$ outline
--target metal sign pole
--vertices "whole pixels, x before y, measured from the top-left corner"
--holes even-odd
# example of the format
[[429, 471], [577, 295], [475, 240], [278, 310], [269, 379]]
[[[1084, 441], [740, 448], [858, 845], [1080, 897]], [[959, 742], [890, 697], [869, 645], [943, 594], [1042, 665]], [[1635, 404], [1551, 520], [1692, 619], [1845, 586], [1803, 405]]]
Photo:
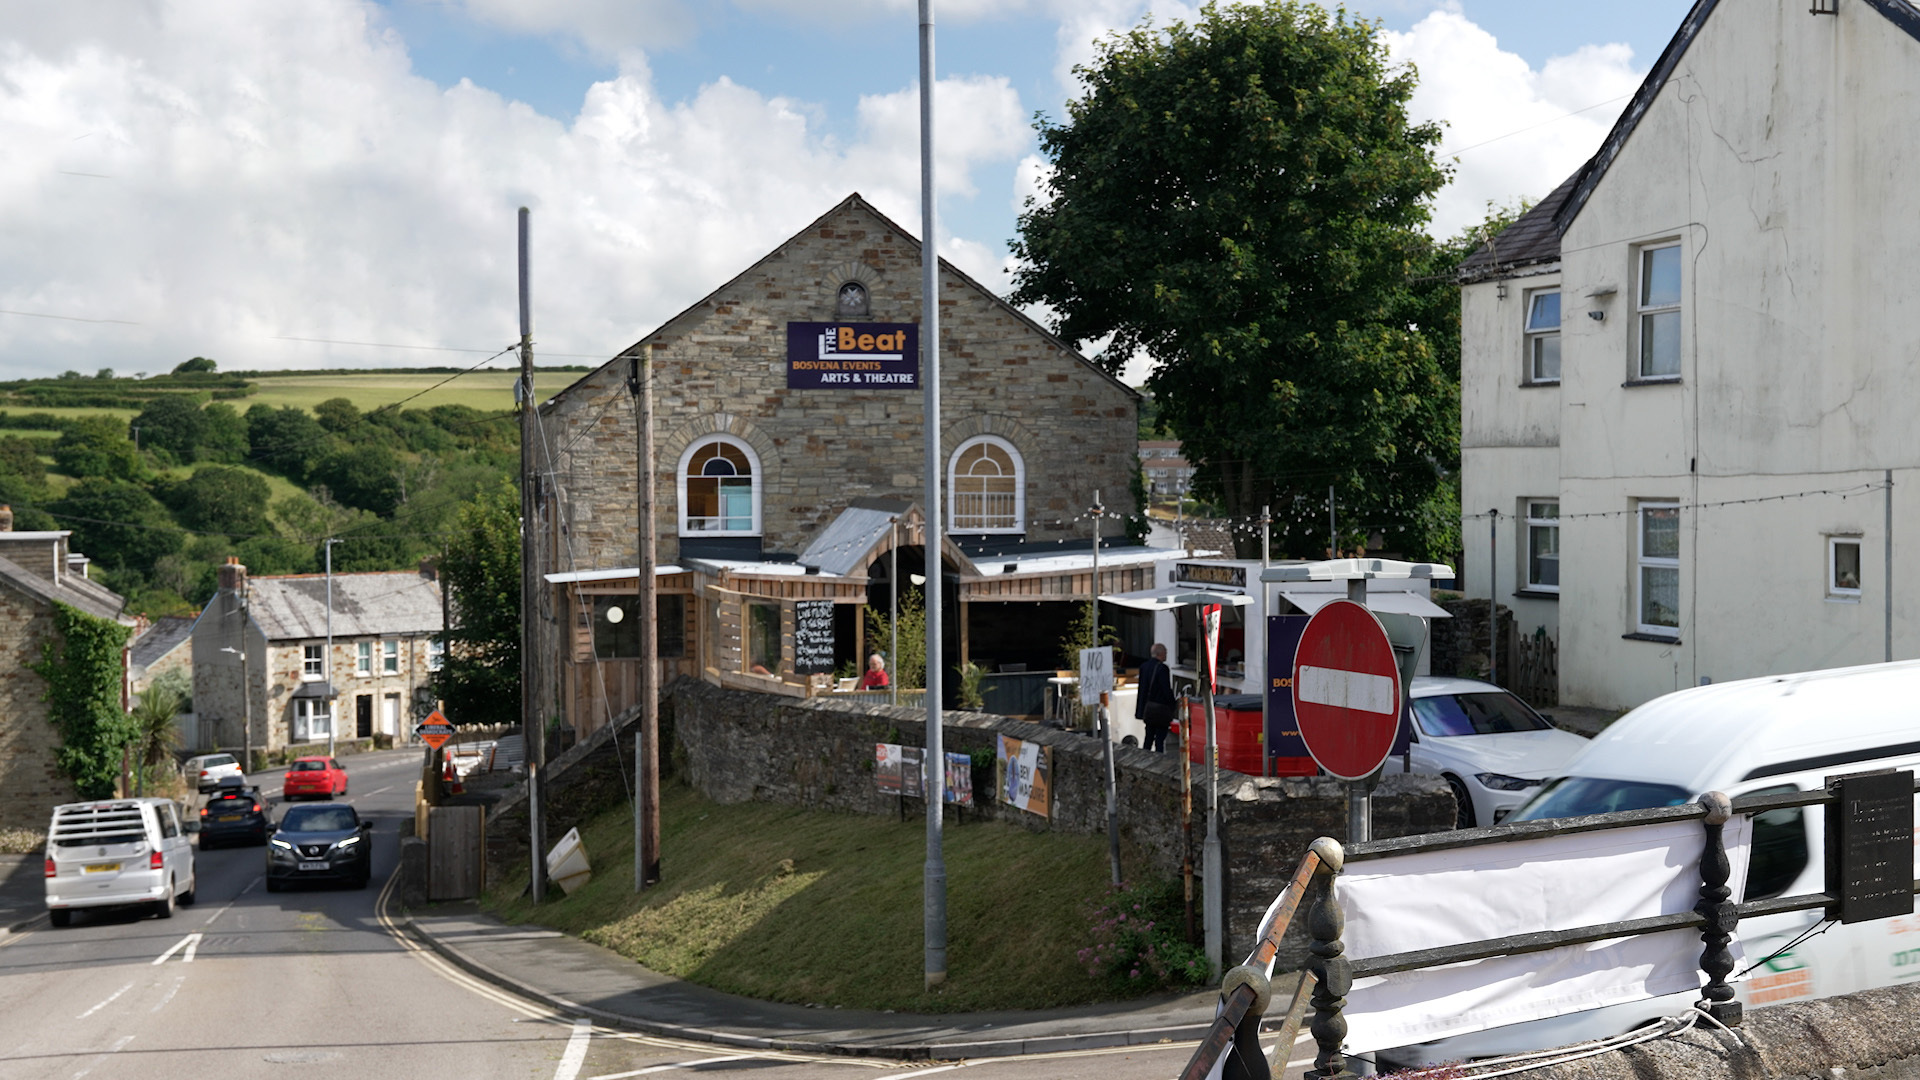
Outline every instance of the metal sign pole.
[[1213, 688], [1216, 660], [1210, 642], [1201, 649], [1206, 663], [1206, 685], [1202, 688], [1205, 721], [1208, 782], [1207, 832], [1203, 845], [1204, 949], [1210, 966], [1211, 978], [1219, 978], [1223, 969], [1223, 868], [1218, 826], [1218, 763], [1216, 719]]
[[[1366, 779], [1349, 782], [1348, 799], [1348, 845], [1371, 840], [1371, 810], [1370, 795], [1375, 778], [1379, 775], [1377, 771]], [[1367, 584], [1365, 578], [1352, 578], [1347, 581], [1347, 599], [1365, 607], [1367, 599]]]

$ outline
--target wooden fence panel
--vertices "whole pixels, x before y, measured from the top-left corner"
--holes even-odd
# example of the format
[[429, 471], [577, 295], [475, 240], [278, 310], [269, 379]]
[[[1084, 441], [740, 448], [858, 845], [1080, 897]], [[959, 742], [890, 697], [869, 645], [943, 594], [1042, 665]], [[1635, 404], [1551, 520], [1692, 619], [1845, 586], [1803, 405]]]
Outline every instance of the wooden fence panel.
[[484, 883], [485, 845], [484, 808], [475, 806], [442, 806], [429, 809], [429, 900], [469, 899], [479, 896]]

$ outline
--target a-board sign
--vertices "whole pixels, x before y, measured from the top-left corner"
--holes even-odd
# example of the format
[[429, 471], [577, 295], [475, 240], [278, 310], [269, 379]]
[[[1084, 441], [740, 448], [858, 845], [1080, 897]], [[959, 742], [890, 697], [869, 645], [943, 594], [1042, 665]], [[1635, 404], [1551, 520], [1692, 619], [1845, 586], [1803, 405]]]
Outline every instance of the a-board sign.
[[794, 605], [793, 641], [794, 651], [794, 670], [802, 675], [834, 671], [834, 604], [830, 601], [797, 601]]
[[1827, 894], [1838, 901], [1828, 914], [1847, 924], [1911, 914], [1914, 910], [1912, 884], [1914, 877], [1914, 772], [1880, 770], [1827, 778], [1827, 788], [1835, 797], [1826, 815]]
[[453, 726], [442, 713], [435, 709], [425, 720], [415, 727], [414, 733], [433, 749], [438, 750], [452, 737], [454, 730]]
[[1343, 599], [1328, 603], [1312, 616], [1302, 633], [1293, 666], [1294, 709], [1302, 738], [1315, 761], [1332, 776], [1349, 780], [1363, 779], [1381, 767], [1395, 743], [1402, 709], [1401, 679], [1391, 643], [1381, 623], [1363, 605]]
[[1079, 681], [1079, 698], [1082, 705], [1094, 705], [1099, 703], [1101, 695], [1114, 690], [1113, 650], [1104, 646], [1080, 650]]

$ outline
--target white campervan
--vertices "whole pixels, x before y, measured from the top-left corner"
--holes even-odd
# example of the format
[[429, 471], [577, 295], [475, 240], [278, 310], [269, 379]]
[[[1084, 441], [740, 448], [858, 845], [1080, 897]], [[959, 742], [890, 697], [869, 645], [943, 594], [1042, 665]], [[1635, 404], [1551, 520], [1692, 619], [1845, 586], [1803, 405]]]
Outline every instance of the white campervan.
[[[1553, 818], [1686, 803], [1708, 790], [1734, 796], [1823, 789], [1827, 777], [1882, 768], [1920, 770], [1920, 660], [1750, 679], [1677, 691], [1640, 706], [1608, 727], [1507, 821]], [[1831, 927], [1797, 942], [1824, 919], [1820, 909], [1744, 919], [1737, 928], [1750, 974], [1734, 986], [1746, 1008], [1842, 994], [1920, 977], [1920, 915]], [[1399, 1065], [1464, 1059], [1549, 1048], [1622, 1033], [1656, 1017], [1676, 1014], [1691, 1006], [1698, 994], [1682, 994], [1514, 1025], [1386, 1052], [1381, 1057]], [[1743, 901], [1824, 892], [1824, 810], [1816, 806], [1756, 814]]]
[[132, 798], [68, 804], [55, 807], [48, 833], [45, 863], [46, 903], [53, 926], [68, 926], [75, 909], [141, 904], [161, 918], [172, 917], [176, 903], [191, 904], [197, 884], [193, 851], [173, 800], [162, 798]]

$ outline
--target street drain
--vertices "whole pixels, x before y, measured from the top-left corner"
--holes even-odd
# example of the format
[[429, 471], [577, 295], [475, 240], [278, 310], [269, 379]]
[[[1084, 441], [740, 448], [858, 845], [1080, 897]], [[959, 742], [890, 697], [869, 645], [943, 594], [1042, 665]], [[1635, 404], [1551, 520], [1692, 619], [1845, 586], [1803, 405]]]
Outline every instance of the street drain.
[[284, 1051], [271, 1053], [264, 1056], [266, 1062], [280, 1064], [315, 1064], [337, 1059], [342, 1056], [339, 1052], [308, 1050]]

